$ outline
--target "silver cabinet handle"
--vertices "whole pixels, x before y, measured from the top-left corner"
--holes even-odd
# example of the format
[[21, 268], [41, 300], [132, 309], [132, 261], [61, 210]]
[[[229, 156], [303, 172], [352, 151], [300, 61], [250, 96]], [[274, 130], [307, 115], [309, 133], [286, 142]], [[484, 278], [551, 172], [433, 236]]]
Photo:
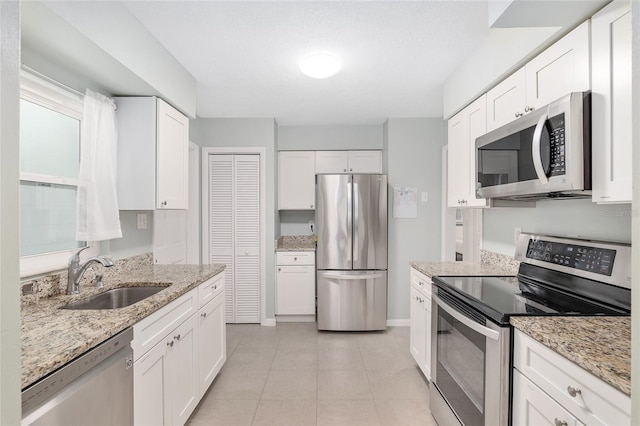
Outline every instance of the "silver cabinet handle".
[[568, 386], [567, 389], [568, 394], [572, 397], [576, 397], [579, 393], [581, 396], [581, 390], [577, 388], [571, 387], [573, 386]]
[[294, 257], [294, 261], [297, 261], [297, 257]]
[[345, 172], [348, 170], [346, 169], [342, 170]]
[[217, 285], [214, 285], [213, 288], [215, 291], [217, 289]]
[[175, 336], [174, 335], [174, 340], [175, 340], [179, 341], [181, 337], [181, 335], [179, 334]]
[[163, 201], [162, 203], [161, 201], [161, 207], [165, 207], [167, 205], [167, 201]]
[[351, 173], [353, 170], [351, 167], [350, 169]]
[[206, 318], [207, 317], [207, 313], [205, 312], [204, 311], [201, 315], [202, 318]]
[[523, 116], [525, 114], [521, 112], [516, 112], [515, 114], [515, 118], [518, 118]]
[[281, 272], [281, 268], [278, 268], [278, 272]]
[[556, 418], [555, 417], [554, 422], [555, 426], [568, 426], [568, 425], [567, 421], [563, 420], [560, 420]]
[[169, 342], [167, 342], [167, 346], [169, 347], [173, 347], [174, 346], [174, 342], [173, 340]]
[[311, 208], [313, 209], [313, 204], [311, 204], [310, 207]]
[[532, 111], [536, 108], [534, 107], [526, 106], [525, 109], [525, 113], [527, 113]]

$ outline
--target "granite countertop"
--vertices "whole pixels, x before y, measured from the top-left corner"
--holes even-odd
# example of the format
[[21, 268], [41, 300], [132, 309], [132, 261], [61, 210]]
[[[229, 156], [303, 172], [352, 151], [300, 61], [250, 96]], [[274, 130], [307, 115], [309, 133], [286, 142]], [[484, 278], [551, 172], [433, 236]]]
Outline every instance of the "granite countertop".
[[627, 395], [631, 395], [631, 317], [513, 317], [510, 321], [515, 328], [525, 333]]
[[[59, 295], [40, 299], [36, 302], [22, 305], [21, 312], [22, 372], [21, 378], [22, 389], [31, 384], [112, 336], [141, 320], [168, 303], [224, 270], [225, 265], [145, 265], [105, 281], [105, 286], [103, 290], [81, 287], [81, 293], [75, 296]], [[63, 310], [58, 308], [67, 304], [105, 290], [126, 286], [132, 286], [132, 282], [134, 286], [167, 285], [166, 289], [133, 305], [124, 308], [109, 310]]]
[[512, 276], [517, 274], [517, 269], [514, 270], [512, 267], [475, 262], [458, 261], [458, 262], [451, 261], [445, 262], [415, 262], [410, 262], [411, 267], [421, 272], [430, 278], [434, 276], [488, 276], [495, 275]]
[[275, 249], [276, 252], [299, 251], [316, 251], [316, 245], [315, 236], [311, 235], [307, 236], [283, 236], [277, 239], [277, 245]]

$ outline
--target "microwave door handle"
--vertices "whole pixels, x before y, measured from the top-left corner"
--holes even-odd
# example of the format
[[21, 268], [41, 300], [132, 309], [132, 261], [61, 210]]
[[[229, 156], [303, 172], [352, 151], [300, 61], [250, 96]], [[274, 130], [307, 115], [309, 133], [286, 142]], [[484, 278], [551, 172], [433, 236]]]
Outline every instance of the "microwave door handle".
[[448, 305], [437, 296], [434, 294], [432, 294], [432, 298], [437, 304], [439, 308], [441, 308], [461, 323], [466, 326], [488, 338], [495, 340], [499, 340], [500, 334], [496, 331], [482, 325], [470, 319], [466, 316], [461, 313]]
[[542, 154], [540, 150], [541, 145], [542, 133], [545, 124], [548, 118], [548, 114], [543, 114], [538, 121], [534, 131], [532, 143], [532, 155], [534, 167], [536, 174], [538, 178], [542, 184], [548, 184], [548, 177], [547, 177], [542, 164]]

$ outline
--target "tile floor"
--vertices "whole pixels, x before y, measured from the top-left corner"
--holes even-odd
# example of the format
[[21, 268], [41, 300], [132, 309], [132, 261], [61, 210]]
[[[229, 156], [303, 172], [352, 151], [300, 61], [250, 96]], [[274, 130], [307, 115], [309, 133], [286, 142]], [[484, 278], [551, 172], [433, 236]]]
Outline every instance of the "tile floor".
[[258, 325], [227, 325], [227, 362], [188, 422], [189, 426], [212, 425], [335, 425], [345, 426], [360, 425], [410, 425], [431, 426], [436, 424], [428, 409], [428, 386], [409, 352], [409, 327], [392, 327], [383, 332], [350, 333], [342, 332], [317, 332], [315, 323], [278, 323], [277, 327], [262, 327]]

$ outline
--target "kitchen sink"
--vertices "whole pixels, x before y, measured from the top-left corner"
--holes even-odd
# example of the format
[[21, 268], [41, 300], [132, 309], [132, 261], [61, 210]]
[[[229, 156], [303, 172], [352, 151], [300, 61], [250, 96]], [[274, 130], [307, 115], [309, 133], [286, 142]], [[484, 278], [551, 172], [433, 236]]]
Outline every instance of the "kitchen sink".
[[129, 306], [155, 294], [168, 287], [166, 286], [138, 286], [136, 287], [122, 287], [109, 290], [66, 305], [61, 307], [61, 309], [78, 310], [99, 310], [123, 308]]

